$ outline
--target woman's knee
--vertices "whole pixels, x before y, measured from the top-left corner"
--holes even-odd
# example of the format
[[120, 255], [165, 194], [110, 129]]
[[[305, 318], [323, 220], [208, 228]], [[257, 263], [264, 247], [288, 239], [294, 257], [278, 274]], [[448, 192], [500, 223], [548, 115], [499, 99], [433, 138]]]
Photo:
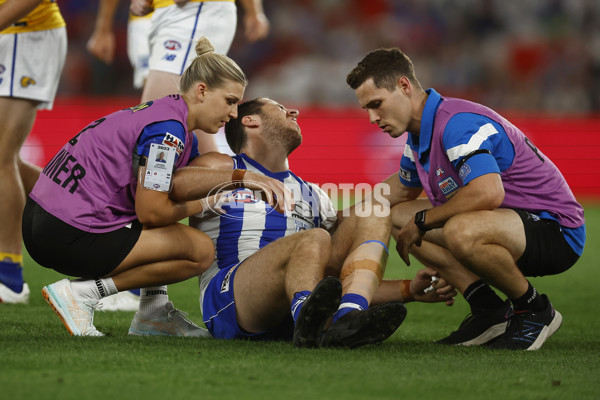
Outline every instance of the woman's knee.
[[187, 258], [194, 263], [194, 265], [200, 274], [206, 271], [214, 261], [215, 257], [215, 249], [212, 240], [204, 233], [198, 230], [190, 230], [189, 239], [189, 243], [186, 247], [187, 252], [188, 250]]

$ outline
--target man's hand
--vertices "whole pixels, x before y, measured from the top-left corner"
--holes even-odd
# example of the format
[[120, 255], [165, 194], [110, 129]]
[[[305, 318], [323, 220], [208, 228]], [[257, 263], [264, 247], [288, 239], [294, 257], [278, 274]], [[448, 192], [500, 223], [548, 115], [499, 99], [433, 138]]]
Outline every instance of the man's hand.
[[414, 220], [410, 220], [401, 230], [398, 235], [396, 239], [397, 242], [396, 249], [398, 253], [407, 266], [410, 266], [409, 251], [412, 245], [420, 246], [425, 233], [418, 228], [414, 222]]
[[[415, 301], [426, 302], [446, 302], [446, 305], [451, 306], [453, 305], [455, 300], [454, 298], [457, 294], [456, 289], [442, 278], [439, 278], [438, 272], [431, 268], [423, 268], [417, 272], [416, 276], [411, 282], [410, 289]], [[425, 293], [425, 289], [433, 285], [434, 290], [430, 291], [429, 293]], [[438, 277], [438, 281], [432, 282], [432, 277]]]
[[267, 18], [264, 13], [258, 13], [260, 14], [245, 15], [244, 19], [245, 35], [248, 42], [252, 43], [263, 39], [267, 37], [270, 28], [270, 24]]
[[102, 32], [94, 31], [87, 43], [87, 50], [93, 55], [101, 61], [109, 65], [113, 63], [114, 59], [115, 51], [115, 36], [113, 32]]
[[291, 211], [294, 209], [294, 203], [292, 193], [281, 181], [262, 175], [254, 173], [250, 171], [246, 171], [241, 184], [246, 188], [261, 191], [266, 197], [265, 201], [271, 205], [276, 211], [283, 214], [286, 210]]
[[143, 16], [148, 14], [153, 11], [152, 5], [152, 1], [150, 0], [131, 0], [130, 8], [130, 12], [134, 15], [139, 16]]

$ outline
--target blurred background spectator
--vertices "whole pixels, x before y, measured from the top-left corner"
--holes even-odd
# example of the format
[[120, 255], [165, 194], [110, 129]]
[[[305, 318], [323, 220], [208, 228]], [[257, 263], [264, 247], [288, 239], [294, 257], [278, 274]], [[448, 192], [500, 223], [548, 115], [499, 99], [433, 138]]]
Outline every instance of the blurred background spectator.
[[[367, 52], [378, 47], [399, 47], [411, 57], [420, 73], [418, 77], [425, 87], [433, 87], [444, 95], [464, 97], [500, 110], [539, 111], [558, 113], [587, 113], [600, 111], [600, 1], [595, 0], [323, 0], [264, 0], [265, 11], [271, 23], [271, 33], [265, 41], [248, 45], [240, 28], [229, 54], [248, 74], [251, 82], [245, 94], [247, 98], [267, 95], [285, 104], [300, 106], [357, 106], [355, 96], [345, 83], [345, 75]], [[85, 47], [93, 28], [98, 3], [94, 1], [58, 0], [67, 24], [69, 49], [58, 95], [140, 95], [132, 88], [132, 72], [126, 53], [126, 29], [129, 1], [122, 0], [116, 21], [117, 51], [114, 65], [106, 66], [88, 54]]]

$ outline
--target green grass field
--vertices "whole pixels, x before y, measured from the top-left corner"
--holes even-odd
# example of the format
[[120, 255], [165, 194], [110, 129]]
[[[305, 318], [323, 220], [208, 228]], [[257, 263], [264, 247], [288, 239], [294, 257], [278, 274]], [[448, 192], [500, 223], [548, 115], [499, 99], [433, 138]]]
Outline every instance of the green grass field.
[[[129, 337], [127, 332], [133, 313], [96, 313], [95, 326], [108, 336], [100, 338], [71, 337], [39, 293], [42, 286], [62, 278], [58, 273], [44, 269], [27, 259], [25, 277], [32, 290], [30, 305], [0, 305], [0, 399], [160, 399], [397, 399], [600, 399], [600, 340], [596, 335], [600, 330], [600, 321], [595, 314], [599, 291], [596, 282], [600, 281], [600, 207], [586, 207], [588, 238], [584, 255], [574, 267], [562, 275], [533, 279], [533, 283], [542, 293], [547, 293], [555, 306], [563, 315], [563, 327], [537, 352], [492, 351], [485, 348], [439, 346], [432, 342], [455, 330], [469, 310], [461, 297], [453, 308], [440, 304], [407, 304], [408, 316], [397, 332], [383, 344], [351, 350], [323, 349], [298, 350], [288, 342], [260, 343], [206, 339]], [[196, 280], [169, 286], [170, 297], [178, 307], [188, 312], [194, 321], [201, 322]], [[396, 255], [390, 259], [386, 276], [391, 278], [412, 277], [417, 267], [406, 267]]]

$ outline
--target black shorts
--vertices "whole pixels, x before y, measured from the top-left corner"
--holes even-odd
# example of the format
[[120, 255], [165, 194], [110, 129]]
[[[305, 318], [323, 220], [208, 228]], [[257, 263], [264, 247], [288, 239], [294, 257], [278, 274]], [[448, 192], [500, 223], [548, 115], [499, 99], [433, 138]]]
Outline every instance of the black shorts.
[[34, 200], [28, 197], [23, 215], [22, 228], [24, 244], [29, 254], [38, 264], [66, 275], [91, 279], [99, 278], [107, 275], [120, 265], [136, 244], [142, 231], [142, 225], [138, 220], [133, 221], [130, 228], [125, 227], [111, 232], [103, 233], [91, 233], [76, 228], [64, 222], [46, 211]]
[[554, 220], [535, 217], [527, 211], [520, 209], [513, 210], [520, 216], [524, 224], [526, 239], [526, 248], [523, 254], [517, 261], [517, 265], [525, 276], [541, 276], [558, 274], [565, 271], [575, 264], [579, 257], [568, 243], [562, 233], [560, 224]]

